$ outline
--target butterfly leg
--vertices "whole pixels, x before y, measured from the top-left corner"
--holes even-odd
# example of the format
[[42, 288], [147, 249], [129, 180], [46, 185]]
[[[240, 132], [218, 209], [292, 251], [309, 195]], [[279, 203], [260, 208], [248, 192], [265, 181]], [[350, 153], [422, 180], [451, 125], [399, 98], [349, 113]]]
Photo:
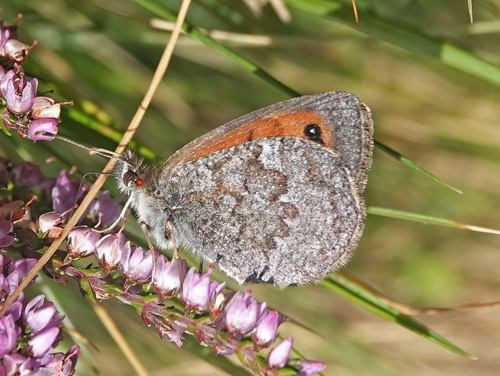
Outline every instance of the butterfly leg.
[[200, 257], [199, 266], [199, 272], [200, 274], [203, 273], [203, 265], [204, 261], [202, 257]]
[[[173, 228], [172, 221], [169, 217], [167, 220], [165, 224], [165, 237], [171, 241], [173, 250], [173, 253], [171, 261], [172, 262], [175, 260], [179, 259], [178, 248], [177, 243], [173, 234]], [[181, 263], [179, 262], [177, 263], [178, 271], [178, 275], [181, 276], [182, 274], [181, 267]], [[181, 286], [183, 281], [181, 279]]]
[[166, 223], [165, 224], [165, 238], [170, 240], [172, 244], [173, 253], [172, 257], [172, 261], [179, 258], [178, 252], [178, 248], [177, 243], [173, 234], [173, 227], [171, 219], [167, 219]]
[[149, 288], [152, 288], [151, 284], [153, 283], [155, 279], [156, 265], [156, 251], [150, 239], [148, 228], [148, 227], [143, 221], [140, 225], [140, 227], [144, 235], [148, 245], [149, 249], [152, 253], [152, 271], [150, 284]]
[[[108, 227], [105, 229], [97, 231], [104, 234], [110, 233], [120, 222], [125, 220], [125, 218], [126, 214], [131, 202], [131, 201], [130, 197], [126, 202], [120, 214], [116, 220]], [[146, 236], [147, 241], [148, 239], [148, 244], [152, 243], [149, 240], [148, 236]]]
[[149, 250], [153, 251], [155, 249], [150, 239], [149, 234], [148, 227], [145, 223], [141, 223], [141, 225], [140, 226], [143, 233], [147, 242], [149, 249]]

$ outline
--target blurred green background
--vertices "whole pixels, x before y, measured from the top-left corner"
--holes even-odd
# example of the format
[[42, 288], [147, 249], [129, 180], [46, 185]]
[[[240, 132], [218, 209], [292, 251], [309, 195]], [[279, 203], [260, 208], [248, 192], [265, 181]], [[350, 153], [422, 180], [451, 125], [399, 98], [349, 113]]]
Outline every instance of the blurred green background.
[[[500, 1], [473, 1], [475, 24], [470, 24], [466, 1], [424, 0], [357, 1], [360, 21], [356, 26], [350, 1], [306, 0], [284, 1], [292, 19], [287, 23], [281, 21], [272, 7], [264, 4], [257, 15], [242, 0], [199, 0], [192, 3], [187, 20], [199, 28], [226, 32], [220, 42], [254, 63], [291, 88], [303, 94], [334, 90], [354, 92], [372, 109], [375, 125], [375, 139], [397, 150], [463, 192], [461, 196], [376, 150], [365, 196], [367, 205], [408, 211], [500, 229], [500, 66], [500, 5]], [[28, 43], [38, 40], [25, 65], [26, 72], [41, 79], [40, 90], [53, 89], [58, 100], [75, 100], [74, 108], [64, 108], [59, 133], [88, 145], [113, 149], [141, 100], [170, 33], [157, 27], [165, 25], [138, 1], [19, 0], [0, 3], [0, 17], [10, 24], [22, 13], [18, 38]], [[495, 307], [416, 318], [478, 358], [474, 361], [457, 355], [318, 286], [280, 290], [271, 286], [253, 286], [254, 296], [313, 330], [289, 323], [281, 326], [281, 335], [294, 335], [296, 348], [308, 358], [327, 362], [326, 375], [497, 375], [500, 369], [500, 308]], [[369, 215], [361, 242], [346, 271], [395, 300], [411, 305], [448, 307], [500, 299], [499, 236]], [[160, 162], [192, 139], [225, 122], [256, 109], [289, 98], [283, 92], [234, 63], [228, 57], [185, 34], [178, 42], [171, 65], [135, 138], [135, 148], [147, 155], [151, 150]], [[233, 373], [189, 337], [183, 349], [158, 339], [153, 328], [146, 328], [132, 308], [104, 302], [152, 375], [217, 375]], [[89, 301], [81, 298], [74, 283], [53, 287], [79, 331], [96, 347], [91, 350], [101, 374], [134, 375], [133, 371], [92, 312]], [[16, 161], [27, 160], [40, 164], [53, 154], [58, 161], [43, 166], [44, 172], [55, 176], [61, 168], [79, 167], [79, 173], [101, 169], [106, 161], [59, 141], [38, 144], [1, 134], [0, 155]], [[155, 3], [175, 14], [181, 1], [164, 0]], [[81, 359], [78, 375], [93, 374], [86, 359]], [[448, 56], [450, 46], [459, 52]]]

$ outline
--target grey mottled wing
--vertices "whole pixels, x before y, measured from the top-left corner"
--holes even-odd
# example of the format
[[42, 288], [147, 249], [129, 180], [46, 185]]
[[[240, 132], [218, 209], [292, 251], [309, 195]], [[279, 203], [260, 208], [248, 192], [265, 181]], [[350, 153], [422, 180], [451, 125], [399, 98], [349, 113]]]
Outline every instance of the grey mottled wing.
[[357, 186], [359, 179], [355, 179], [338, 153], [317, 143], [293, 137], [259, 139], [217, 151], [187, 163], [173, 166], [160, 182], [173, 226], [173, 235], [180, 245], [190, 249], [211, 263], [217, 263], [222, 270], [239, 282], [273, 282], [282, 287], [321, 279], [347, 261], [350, 252], [355, 246], [362, 231], [365, 214], [363, 202]]

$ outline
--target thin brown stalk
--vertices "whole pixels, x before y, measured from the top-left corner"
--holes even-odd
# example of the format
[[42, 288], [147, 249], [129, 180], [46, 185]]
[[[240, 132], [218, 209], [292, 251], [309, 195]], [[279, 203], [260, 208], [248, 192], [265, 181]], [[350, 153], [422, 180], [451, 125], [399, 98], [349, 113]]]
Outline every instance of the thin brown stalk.
[[140, 376], [148, 376], [149, 374], [145, 367], [130, 346], [114, 321], [107, 311], [103, 308], [101, 304], [93, 304], [92, 306], [97, 315], [106, 328], [113, 339], [130, 363], [134, 369], [136, 374]]

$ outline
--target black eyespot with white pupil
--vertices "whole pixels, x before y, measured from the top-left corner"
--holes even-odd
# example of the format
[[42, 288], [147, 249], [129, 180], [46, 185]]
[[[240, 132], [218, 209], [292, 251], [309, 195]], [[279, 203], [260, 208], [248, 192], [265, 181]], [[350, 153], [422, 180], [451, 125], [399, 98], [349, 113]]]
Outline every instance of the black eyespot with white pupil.
[[316, 124], [308, 124], [304, 129], [304, 134], [309, 140], [323, 144], [324, 142], [322, 138], [322, 131], [320, 126]]

